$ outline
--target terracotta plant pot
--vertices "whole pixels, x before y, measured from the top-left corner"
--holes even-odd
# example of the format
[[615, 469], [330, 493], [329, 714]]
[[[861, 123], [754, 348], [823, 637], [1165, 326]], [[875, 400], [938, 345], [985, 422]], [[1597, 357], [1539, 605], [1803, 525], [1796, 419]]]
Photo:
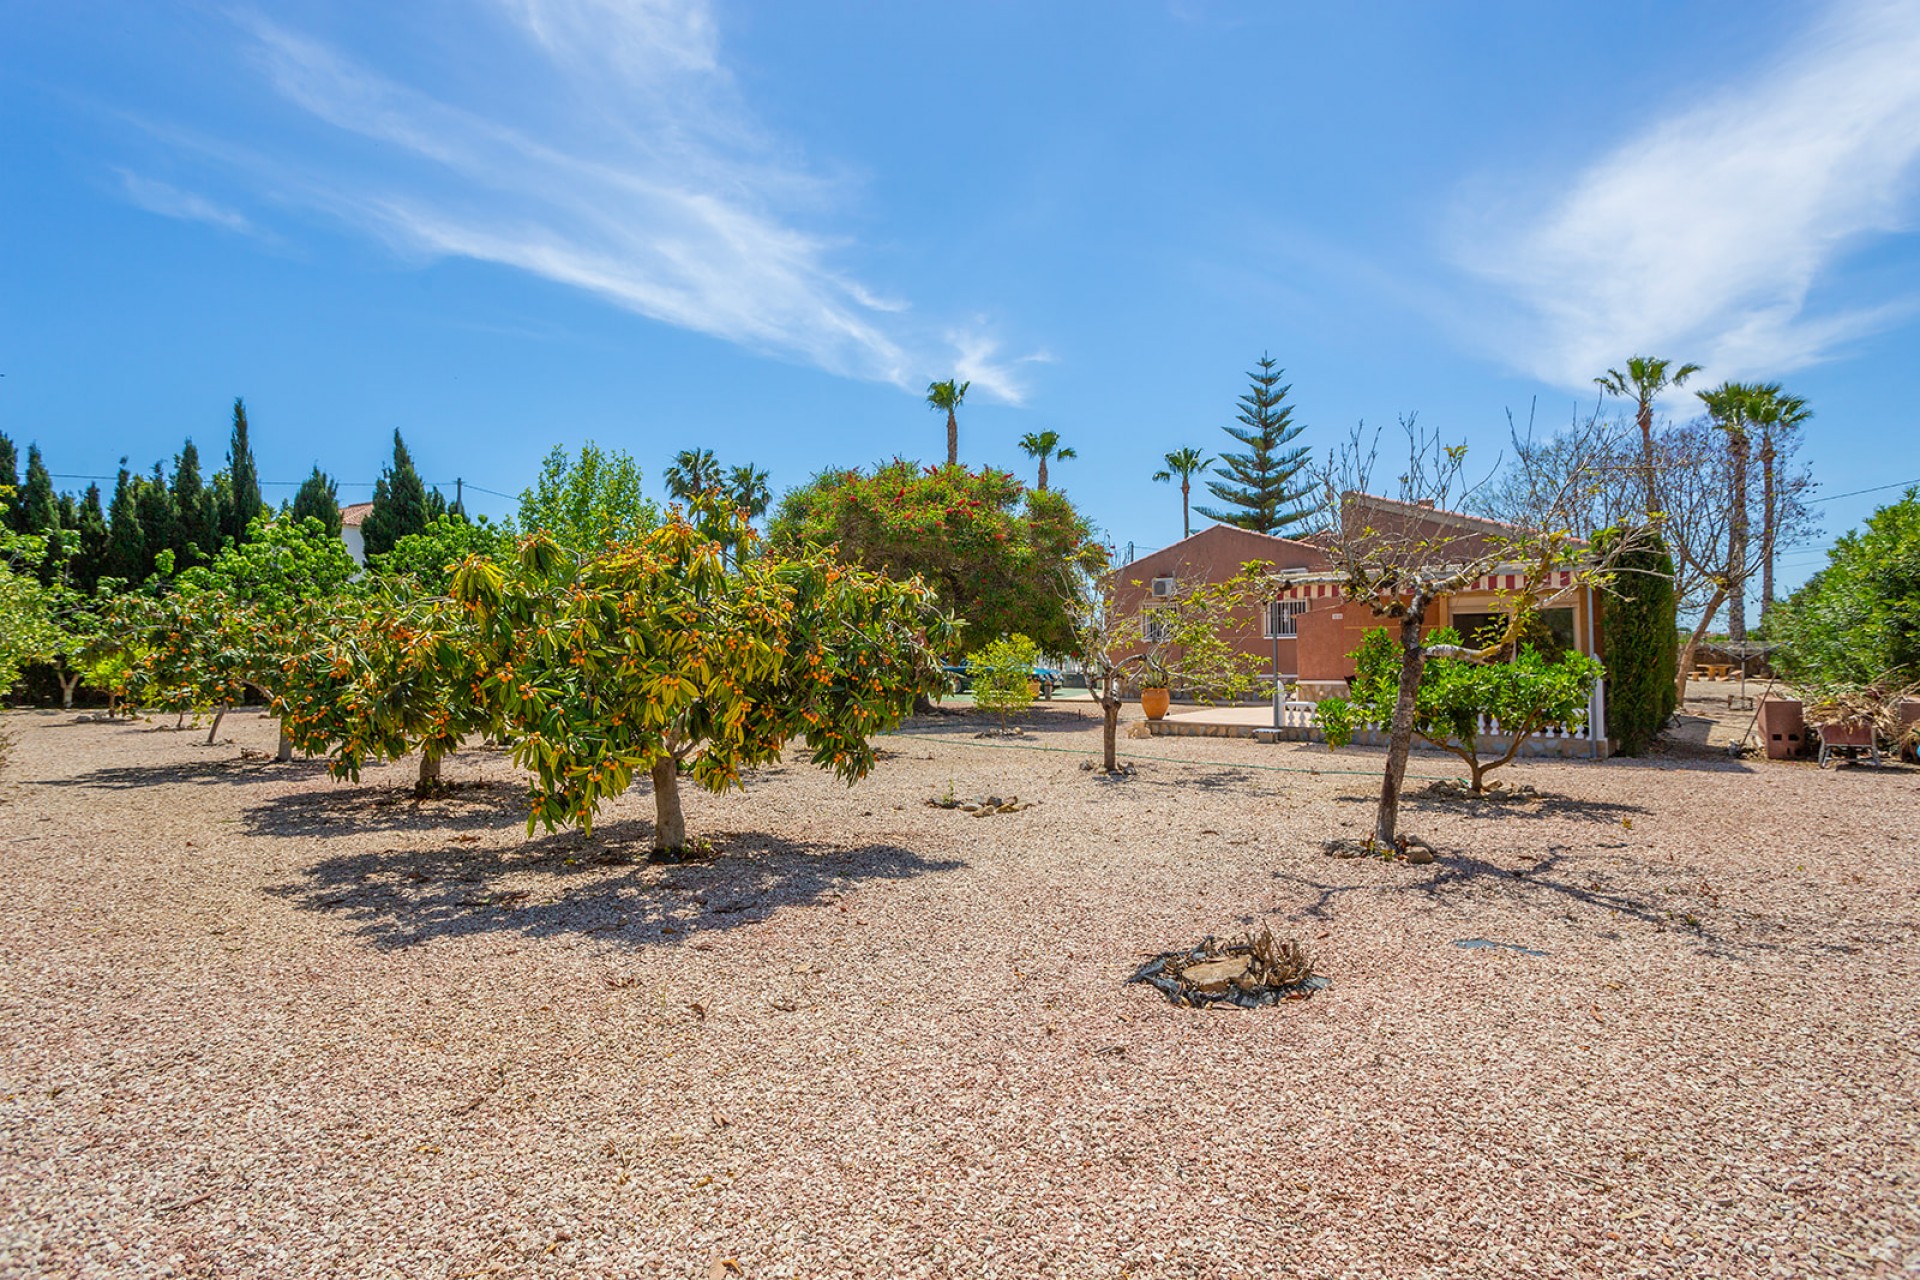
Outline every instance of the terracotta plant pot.
[[1141, 689], [1140, 700], [1142, 710], [1149, 720], [1160, 720], [1166, 715], [1170, 707], [1170, 690], [1164, 687], [1150, 687]]

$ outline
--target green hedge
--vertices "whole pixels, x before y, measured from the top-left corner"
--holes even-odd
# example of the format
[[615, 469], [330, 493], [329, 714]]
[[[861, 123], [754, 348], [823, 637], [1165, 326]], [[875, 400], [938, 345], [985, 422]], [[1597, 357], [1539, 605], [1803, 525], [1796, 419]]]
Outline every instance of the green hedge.
[[1606, 670], [1606, 730], [1615, 754], [1640, 756], [1664, 728], [1677, 706], [1678, 630], [1672, 559], [1658, 538], [1621, 555], [1611, 591], [1602, 605]]

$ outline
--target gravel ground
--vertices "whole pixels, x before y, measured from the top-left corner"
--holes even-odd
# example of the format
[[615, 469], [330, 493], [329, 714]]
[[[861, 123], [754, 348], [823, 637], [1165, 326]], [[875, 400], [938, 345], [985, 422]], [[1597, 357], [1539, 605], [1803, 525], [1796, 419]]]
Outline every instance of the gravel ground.
[[[1770, 765], [1699, 753], [1644, 762], [1521, 762], [1505, 774], [1547, 794], [1526, 807], [1410, 800], [1406, 825], [1441, 850], [1431, 866], [1324, 857], [1321, 841], [1366, 830], [1377, 752], [1206, 739], [1127, 739], [1139, 775], [1112, 783], [1081, 770], [1098, 740], [1083, 708], [1052, 706], [1026, 741], [976, 740], [966, 719], [932, 716], [893, 739], [879, 773], [850, 792], [800, 760], [759, 774], [746, 795], [689, 797], [689, 823], [718, 847], [711, 861], [640, 864], [652, 804], [637, 792], [610, 811], [596, 837], [526, 835], [517, 779], [501, 755], [475, 750], [448, 761], [449, 797], [413, 803], [406, 763], [339, 786], [315, 763], [269, 764], [274, 726], [251, 713], [230, 717], [216, 748], [189, 732], [12, 712], [15, 743], [0, 789], [0, 1273], [54, 1276], [1026, 1277], [1892, 1275], [1920, 1268], [1920, 1080], [1913, 1037], [1920, 1006], [1919, 770]], [[1271, 1010], [1194, 1012], [1122, 981], [1147, 955], [1264, 923], [1311, 946], [1332, 989]], [[925, 805], [947, 789], [1038, 801], [985, 819]], [[1417, 775], [1448, 774], [1442, 757], [1418, 756]]]

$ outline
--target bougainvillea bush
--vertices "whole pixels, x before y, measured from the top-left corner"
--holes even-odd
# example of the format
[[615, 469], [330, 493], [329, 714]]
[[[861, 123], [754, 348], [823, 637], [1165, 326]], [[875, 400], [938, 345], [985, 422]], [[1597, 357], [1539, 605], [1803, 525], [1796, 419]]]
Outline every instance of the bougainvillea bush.
[[1073, 650], [1075, 597], [1088, 576], [1103, 569], [1106, 558], [1088, 523], [1059, 491], [1029, 490], [1009, 472], [951, 466], [926, 467], [899, 458], [870, 472], [853, 469], [825, 471], [783, 499], [769, 531], [775, 549], [834, 548], [840, 559], [901, 581], [917, 576], [931, 586], [940, 605], [957, 616], [961, 648], [971, 650], [1013, 632], [1031, 636], [1045, 653], [1063, 654]]

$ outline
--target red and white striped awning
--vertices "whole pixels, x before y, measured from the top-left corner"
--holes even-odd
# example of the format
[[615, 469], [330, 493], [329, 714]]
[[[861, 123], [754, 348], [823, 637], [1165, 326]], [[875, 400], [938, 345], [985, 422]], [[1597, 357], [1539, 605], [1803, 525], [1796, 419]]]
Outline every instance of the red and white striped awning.
[[[1342, 582], [1303, 582], [1291, 585], [1281, 590], [1275, 598], [1282, 600], [1342, 599], [1344, 595]], [[1515, 591], [1520, 589], [1527, 576], [1523, 573], [1494, 573], [1482, 577], [1454, 594], [1472, 591], [1488, 592]], [[1574, 572], [1564, 570], [1549, 576], [1539, 589], [1548, 590], [1574, 586]]]

